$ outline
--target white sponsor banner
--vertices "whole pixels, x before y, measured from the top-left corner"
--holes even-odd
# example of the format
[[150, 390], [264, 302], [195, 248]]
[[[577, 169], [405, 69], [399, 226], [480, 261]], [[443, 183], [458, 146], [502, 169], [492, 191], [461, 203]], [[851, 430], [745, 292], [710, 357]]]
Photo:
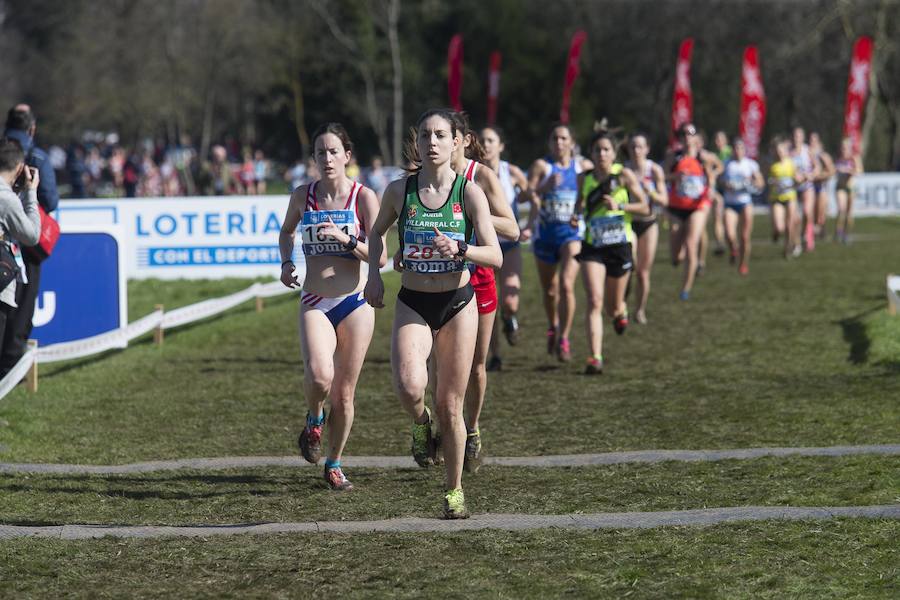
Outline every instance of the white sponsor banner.
[[[124, 232], [126, 271], [130, 278], [197, 279], [236, 277], [279, 276], [281, 259], [278, 247], [278, 236], [289, 199], [287, 195], [265, 196], [187, 197], [78, 200], [62, 200], [58, 212], [61, 228], [65, 231], [68, 226], [86, 224], [119, 224]], [[303, 256], [299, 243], [295, 249], [295, 262], [302, 262]]]
[[853, 215], [858, 216], [900, 216], [900, 173], [867, 173], [854, 177], [854, 184], [855, 195], [853, 207]]

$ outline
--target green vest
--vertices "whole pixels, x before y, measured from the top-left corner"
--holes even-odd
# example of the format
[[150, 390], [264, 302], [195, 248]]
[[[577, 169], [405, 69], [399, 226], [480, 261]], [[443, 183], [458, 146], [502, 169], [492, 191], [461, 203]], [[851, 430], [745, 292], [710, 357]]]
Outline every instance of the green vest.
[[418, 192], [418, 175], [412, 175], [407, 178], [404, 201], [398, 220], [398, 230], [404, 267], [406, 271], [418, 273], [437, 273], [460, 272], [466, 268], [464, 260], [442, 257], [432, 246], [435, 226], [443, 235], [462, 243], [472, 238], [472, 225], [465, 211], [464, 191], [467, 180], [463, 176], [457, 175], [446, 202], [438, 209], [429, 209], [421, 202]]
[[622, 210], [609, 210], [603, 202], [603, 195], [610, 195], [621, 205], [629, 202], [628, 190], [621, 182], [622, 165], [615, 162], [610, 171], [610, 175], [601, 182], [597, 180], [592, 171], [585, 174], [582, 186], [582, 198], [585, 205], [585, 244], [599, 248], [632, 242], [633, 237], [631, 222], [631, 214]]

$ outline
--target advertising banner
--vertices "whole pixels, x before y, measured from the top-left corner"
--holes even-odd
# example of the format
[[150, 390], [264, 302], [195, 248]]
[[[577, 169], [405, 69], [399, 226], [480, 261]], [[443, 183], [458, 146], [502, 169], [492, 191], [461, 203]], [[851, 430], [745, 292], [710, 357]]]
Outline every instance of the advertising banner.
[[462, 78], [463, 44], [462, 34], [456, 34], [451, 39], [448, 49], [448, 92], [451, 107], [458, 112], [462, 110], [461, 98]]
[[[261, 196], [140, 198], [98, 200], [62, 200], [57, 211], [62, 231], [69, 231], [72, 225], [119, 225], [122, 231], [125, 254], [124, 270], [128, 278], [195, 279], [238, 277], [278, 276], [281, 261], [278, 245], [278, 237], [289, 198], [281, 195]], [[298, 239], [295, 244], [294, 259], [298, 264], [304, 260]]]
[[693, 38], [687, 38], [680, 44], [676, 70], [671, 119], [672, 140], [674, 141], [674, 134], [681, 125], [693, 121], [693, 101], [690, 76], [691, 59], [694, 42]]
[[855, 177], [853, 184], [855, 194], [852, 211], [854, 216], [860, 217], [869, 216], [900, 216], [900, 173], [867, 173]]
[[490, 127], [496, 125], [500, 80], [500, 73], [502, 57], [500, 51], [494, 51], [491, 55], [490, 60], [488, 82], [488, 99], [487, 122]]
[[585, 31], [579, 30], [572, 37], [566, 65], [560, 117], [560, 122], [564, 124], [569, 123], [570, 117], [570, 111], [571, 91], [578, 76], [580, 71], [579, 63], [582, 46], [587, 36]]
[[866, 36], [862, 36], [855, 42], [848, 80], [843, 131], [843, 136], [851, 140], [854, 153], [859, 153], [861, 148], [861, 131], [865, 104], [869, 88], [869, 80], [873, 47], [872, 39]]
[[742, 86], [739, 134], [745, 145], [748, 156], [754, 159], [758, 158], [758, 153], [766, 116], [766, 99], [761, 76], [757, 48], [753, 46], [748, 46], [744, 53], [742, 68]]
[[69, 226], [61, 234], [51, 258], [42, 263], [39, 293], [32, 322], [34, 326], [31, 337], [38, 340], [40, 346], [82, 339], [127, 326], [127, 297], [126, 278], [122, 268], [124, 257], [121, 228], [114, 226]]

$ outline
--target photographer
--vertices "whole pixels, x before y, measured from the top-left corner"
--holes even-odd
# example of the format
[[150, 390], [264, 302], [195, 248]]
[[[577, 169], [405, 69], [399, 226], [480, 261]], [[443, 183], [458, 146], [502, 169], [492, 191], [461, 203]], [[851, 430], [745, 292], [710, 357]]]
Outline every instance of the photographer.
[[[37, 193], [40, 181], [40, 176], [37, 168], [25, 166], [25, 154], [19, 142], [3, 136], [0, 140], [0, 286], [0, 338], [4, 338], [13, 324], [13, 318], [17, 311], [17, 297], [21, 299], [21, 288], [18, 284], [22, 277], [17, 267], [15, 242], [31, 245], [37, 243], [40, 235], [40, 219], [38, 210]], [[22, 198], [14, 189], [22, 190]]]
[[[27, 342], [32, 330], [32, 320], [39, 291], [42, 258], [31, 253], [23, 254], [25, 275], [16, 298], [17, 309], [10, 315], [0, 351], [0, 377], [4, 376], [18, 361], [26, 350]], [[7, 115], [5, 136], [19, 142], [25, 157], [25, 164], [38, 172], [37, 201], [47, 214], [56, 210], [59, 200], [54, 170], [45, 151], [33, 145], [36, 128], [36, 120], [28, 104], [18, 104], [9, 110]], [[21, 242], [31, 245], [37, 242], [27, 243], [24, 237]]]

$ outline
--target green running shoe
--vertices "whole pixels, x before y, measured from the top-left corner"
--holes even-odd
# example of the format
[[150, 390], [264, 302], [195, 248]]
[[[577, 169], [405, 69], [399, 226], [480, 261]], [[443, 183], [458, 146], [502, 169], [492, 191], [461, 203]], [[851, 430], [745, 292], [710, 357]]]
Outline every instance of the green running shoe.
[[464, 495], [462, 488], [457, 488], [446, 492], [444, 499], [444, 518], [450, 520], [469, 518], [469, 513], [466, 508]]
[[422, 424], [413, 423], [412, 428], [412, 446], [411, 450], [414, 459], [419, 466], [427, 468], [432, 465], [435, 458], [435, 442], [432, 432], [432, 422], [431, 413], [426, 405], [425, 410], [427, 417], [426, 423]]
[[465, 446], [464, 461], [464, 471], [472, 473], [477, 473], [483, 462], [481, 454], [482, 446], [479, 429], [476, 428], [473, 432], [468, 433]]

